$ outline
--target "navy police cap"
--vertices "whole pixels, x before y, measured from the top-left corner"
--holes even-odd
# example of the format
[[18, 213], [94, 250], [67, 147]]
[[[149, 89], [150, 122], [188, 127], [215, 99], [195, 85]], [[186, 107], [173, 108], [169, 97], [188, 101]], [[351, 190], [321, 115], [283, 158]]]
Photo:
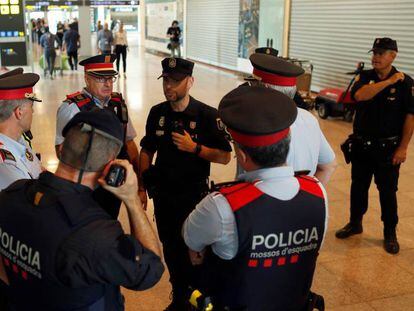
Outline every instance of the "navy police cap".
[[33, 89], [34, 85], [38, 82], [40, 78], [39, 75], [32, 73], [21, 73], [24, 71], [20, 68], [19, 68], [0, 76], [0, 100], [12, 100], [27, 99], [40, 102], [41, 100], [37, 99], [34, 93]]
[[279, 51], [276, 49], [269, 47], [260, 47], [255, 49], [255, 53], [264, 54], [275, 56], [277, 57]]
[[194, 63], [188, 60], [187, 60], [180, 58], [166, 58], [161, 62], [162, 66], [162, 70], [163, 69], [162, 73], [158, 78], [158, 79], [162, 77], [169, 77], [175, 80], [180, 81], [187, 77], [192, 75], [194, 66]]
[[113, 64], [116, 58], [116, 54], [100, 54], [102, 55], [97, 55], [83, 60], [78, 64], [84, 67], [85, 74], [86, 73], [98, 76], [114, 76], [119, 73], [113, 68]]
[[289, 127], [295, 121], [297, 114], [297, 109], [293, 100], [282, 93], [275, 90], [259, 86], [252, 86], [242, 85], [225, 95], [221, 101], [218, 108], [219, 116], [221, 120], [227, 128], [234, 141], [248, 147], [260, 147], [274, 144], [286, 137], [289, 133]]
[[376, 38], [374, 41], [372, 49], [368, 52], [374, 51], [383, 50], [392, 50], [396, 52], [398, 52], [397, 41], [387, 37], [383, 37], [385, 38]]
[[97, 110], [81, 112], [77, 113], [67, 124], [64, 128], [62, 132], [63, 137], [65, 137], [69, 130], [73, 127], [79, 124], [88, 124], [102, 134], [111, 138], [117, 141], [122, 144], [124, 139], [124, 134], [123, 128], [119, 119], [113, 112], [106, 109], [99, 109]]
[[289, 62], [281, 58], [268, 54], [255, 53], [250, 56], [250, 60], [254, 68], [253, 71], [253, 75], [259, 77], [262, 82], [274, 85], [285, 86], [295, 86], [296, 84], [297, 77], [303, 74], [304, 70], [300, 67]]

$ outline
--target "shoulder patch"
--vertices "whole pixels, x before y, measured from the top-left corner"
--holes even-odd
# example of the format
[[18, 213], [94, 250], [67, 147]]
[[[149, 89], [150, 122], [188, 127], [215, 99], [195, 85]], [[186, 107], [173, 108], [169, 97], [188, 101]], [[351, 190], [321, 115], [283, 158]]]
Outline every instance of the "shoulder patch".
[[16, 160], [12, 153], [9, 151], [5, 149], [0, 149], [0, 163], [2, 163], [8, 160], [9, 161], [17, 162], [16, 161]]
[[263, 195], [263, 192], [258, 189], [255, 185], [251, 183], [247, 183], [243, 182], [229, 187], [224, 187], [218, 191], [226, 198], [230, 205], [233, 211], [234, 212]]
[[78, 92], [68, 95], [67, 96], [66, 100], [71, 102], [69, 104], [74, 103], [80, 108], [85, 105], [91, 102], [91, 99], [84, 94], [80, 92]]
[[117, 92], [113, 92], [111, 95], [111, 100], [118, 102], [124, 101], [123, 100], [122, 94]]
[[296, 177], [299, 182], [300, 186], [300, 190], [301, 190], [308, 193], [320, 198], [325, 199], [324, 196], [323, 192], [318, 180], [310, 176], [300, 176]]

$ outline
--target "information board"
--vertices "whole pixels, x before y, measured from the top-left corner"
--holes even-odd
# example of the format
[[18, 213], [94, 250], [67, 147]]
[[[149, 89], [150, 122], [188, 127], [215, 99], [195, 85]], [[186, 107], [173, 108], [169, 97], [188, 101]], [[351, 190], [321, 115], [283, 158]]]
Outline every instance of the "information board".
[[22, 0], [0, 0], [0, 49], [2, 66], [13, 66], [17, 65], [22, 66], [27, 65], [26, 43], [25, 32], [24, 13]]

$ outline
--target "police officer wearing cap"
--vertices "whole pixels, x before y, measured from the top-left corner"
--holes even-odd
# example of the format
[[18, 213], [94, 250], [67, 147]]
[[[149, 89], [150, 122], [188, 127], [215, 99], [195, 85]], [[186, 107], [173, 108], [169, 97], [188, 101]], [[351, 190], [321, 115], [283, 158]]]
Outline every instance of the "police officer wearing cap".
[[33, 101], [39, 101], [33, 92], [33, 86], [38, 82], [39, 78], [38, 74], [28, 73], [23, 73], [23, 69], [19, 68], [0, 76], [0, 190], [5, 188], [13, 182], [20, 179], [33, 178], [37, 178], [41, 171], [41, 166], [40, 162], [24, 137], [24, 133], [30, 131], [32, 121], [33, 109]]
[[310, 291], [317, 258], [327, 227], [327, 216], [328, 212], [326, 194], [322, 184], [315, 178], [307, 176], [294, 177], [294, 169], [286, 164], [290, 141], [290, 129], [297, 115], [297, 110], [293, 100], [280, 92], [258, 86], [240, 86], [223, 97], [219, 106], [219, 115], [233, 141], [238, 163], [247, 172], [239, 177], [239, 182], [223, 186], [203, 199], [185, 221], [183, 228], [183, 237], [190, 250], [191, 261], [196, 265], [204, 263], [207, 281], [203, 294], [211, 297], [214, 310], [313, 310], [315, 296]]
[[[125, 141], [119, 156], [119, 158], [128, 159], [133, 166], [136, 172], [138, 171], [139, 156], [137, 147], [134, 141], [136, 136], [136, 132], [128, 115], [128, 109], [121, 93], [117, 93], [113, 92], [113, 84], [117, 77], [118, 72], [113, 69], [113, 64], [116, 58], [115, 54], [104, 54], [91, 57], [80, 62], [79, 64], [84, 67], [86, 87], [82, 91], [67, 95], [66, 99], [59, 108], [57, 114], [56, 139], [55, 138], [56, 151], [59, 155], [59, 148], [64, 140], [62, 133], [64, 126], [72, 119], [74, 115], [81, 111], [88, 111], [100, 109], [108, 109], [114, 112], [123, 126], [125, 134]], [[119, 211], [120, 201], [101, 189], [99, 187], [96, 193], [96, 198], [103, 207], [112, 217], [117, 218]]]
[[[291, 127], [291, 143], [287, 163], [293, 167], [295, 171], [308, 171], [310, 175], [316, 177], [326, 186], [337, 165], [335, 159], [335, 154], [324, 135], [316, 118], [309, 112], [302, 108], [298, 108], [298, 115]], [[254, 53], [249, 57], [253, 67], [253, 76], [255, 80], [248, 79], [251, 85], [260, 85], [277, 90], [283, 93], [293, 99], [296, 92], [296, 85], [297, 77], [304, 73], [302, 68], [272, 54], [258, 53]], [[238, 173], [242, 171], [238, 165]], [[278, 104], [274, 103], [275, 107]]]
[[[261, 47], [255, 49], [255, 53], [271, 55], [277, 57], [278, 57], [279, 50], [269, 47]], [[296, 91], [294, 96], [293, 99], [295, 102], [297, 106], [298, 107], [307, 110], [309, 109], [309, 107], [303, 99], [301, 95], [300, 95], [298, 91]], [[303, 70], [302, 73], [303, 75]]]
[[[230, 160], [231, 147], [224, 137], [224, 133], [217, 128], [217, 110], [195, 99], [188, 94], [194, 82], [192, 75], [194, 63], [180, 58], [167, 58], [162, 61], [162, 68], [163, 88], [166, 101], [152, 107], [147, 120], [145, 137], [141, 140], [140, 167], [140, 176], [144, 179], [140, 184], [140, 196], [143, 203], [147, 201], [147, 192], [153, 199], [157, 226], [160, 239], [163, 244], [164, 257], [170, 273], [170, 280], [173, 291], [173, 300], [167, 310], [184, 310], [187, 298], [187, 289], [192, 277], [191, 266], [187, 253], [187, 249], [181, 237], [181, 228], [184, 220], [206, 193], [208, 188], [208, 180], [211, 162], [223, 164], [227, 164]], [[155, 153], [157, 154], [155, 165], [151, 166]]]
[[[90, 311], [109, 310], [124, 310], [124, 302], [120, 290], [120, 285], [133, 290], [143, 290], [153, 286], [160, 278], [164, 270], [160, 257], [160, 250], [157, 239], [143, 208], [137, 193], [137, 179], [131, 166], [126, 160], [114, 160], [119, 152], [123, 142], [123, 129], [117, 118], [112, 112], [102, 110], [95, 112], [80, 112], [65, 127], [62, 134], [65, 138], [61, 151], [59, 164], [55, 174], [47, 172], [42, 173], [38, 180], [22, 180], [16, 182], [0, 193], [0, 234], [1, 238], [0, 251], [3, 256], [0, 265], [6, 270], [9, 287], [9, 301], [11, 310], [32, 310], [36, 311], [53, 310], [86, 310]], [[131, 234], [124, 233], [120, 223], [109, 216], [93, 199], [93, 189], [99, 184], [123, 201], [127, 209]], [[109, 165], [117, 165], [124, 168], [126, 177], [123, 184], [118, 187], [109, 186], [104, 179], [104, 168], [108, 169]]]
[[407, 150], [414, 128], [414, 91], [412, 78], [396, 69], [392, 64], [396, 57], [398, 50], [396, 41], [390, 38], [376, 38], [372, 48], [372, 63], [373, 69], [361, 72], [351, 90], [352, 97], [357, 101], [355, 117], [353, 127], [353, 133], [345, 144], [349, 147], [352, 166], [352, 176], [350, 210], [350, 222], [343, 228], [336, 232], [336, 237], [342, 239], [363, 232], [362, 222], [363, 216], [368, 208], [368, 192], [373, 175], [379, 192], [381, 211], [381, 219], [384, 225], [384, 248], [388, 253], [395, 254], [399, 252], [399, 245], [396, 233], [396, 228], [398, 221], [396, 193], [398, 189], [398, 182], [400, 165], [405, 162], [407, 155]]

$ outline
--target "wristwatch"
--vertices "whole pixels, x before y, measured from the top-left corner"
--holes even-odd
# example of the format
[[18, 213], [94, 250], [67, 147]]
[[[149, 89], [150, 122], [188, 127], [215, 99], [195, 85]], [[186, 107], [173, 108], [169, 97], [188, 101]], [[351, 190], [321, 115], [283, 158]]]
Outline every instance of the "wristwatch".
[[202, 145], [198, 143], [197, 144], [195, 150], [194, 154], [195, 153], [197, 155], [199, 155], [202, 149]]

